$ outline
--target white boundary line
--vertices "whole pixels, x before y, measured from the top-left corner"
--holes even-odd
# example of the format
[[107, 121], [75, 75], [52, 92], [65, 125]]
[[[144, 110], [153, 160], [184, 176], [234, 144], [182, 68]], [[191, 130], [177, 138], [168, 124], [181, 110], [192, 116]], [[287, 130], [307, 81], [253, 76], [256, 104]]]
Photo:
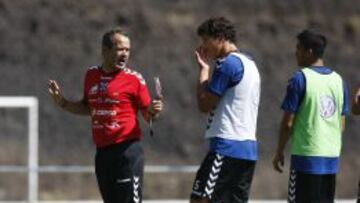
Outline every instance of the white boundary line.
[[[59, 165], [45, 165], [43, 166], [38, 166], [38, 168], [33, 170], [39, 171], [37, 172], [41, 173], [94, 173], [94, 166], [87, 166], [71, 165], [67, 166]], [[195, 173], [197, 170], [199, 166], [195, 165], [177, 165], [179, 166], [173, 165], [148, 165], [146, 166], [145, 167], [145, 172], [148, 173]], [[10, 165], [2, 165], [4, 166], [0, 166], [0, 173], [6, 173], [11, 172], [24, 173], [28, 172], [28, 168], [24, 166]]]
[[[144, 200], [143, 203], [187, 203], [190, 201], [188, 200]], [[92, 201], [88, 200], [90, 201], [38, 201], [38, 203], [102, 203], [102, 201]], [[286, 203], [286, 201], [284, 200], [250, 200], [249, 203]], [[349, 199], [345, 200], [335, 200], [335, 203], [354, 203], [357, 201], [354, 199]], [[28, 203], [25, 201], [0, 201], [0, 203]]]

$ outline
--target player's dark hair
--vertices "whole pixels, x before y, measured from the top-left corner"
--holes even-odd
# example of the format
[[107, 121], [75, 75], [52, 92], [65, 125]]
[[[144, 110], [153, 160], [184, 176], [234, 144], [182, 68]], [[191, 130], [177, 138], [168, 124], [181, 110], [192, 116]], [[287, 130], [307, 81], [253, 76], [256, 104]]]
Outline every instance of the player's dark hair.
[[115, 28], [110, 30], [105, 33], [104, 34], [102, 38], [102, 46], [111, 49], [113, 45], [113, 36], [116, 34], [120, 34], [124, 36], [129, 37], [128, 35], [123, 29], [119, 28]]
[[322, 58], [324, 54], [327, 43], [327, 40], [325, 36], [314, 31], [306, 30], [303, 31], [297, 35], [297, 38], [300, 44], [306, 49], [311, 49], [315, 57], [320, 58]]
[[207, 20], [200, 25], [197, 30], [197, 34], [201, 37], [208, 36], [208, 37], [217, 38], [222, 38], [231, 42], [235, 43], [236, 41], [236, 31], [233, 24], [227, 19], [224, 17], [214, 17], [216, 18], [211, 18]]

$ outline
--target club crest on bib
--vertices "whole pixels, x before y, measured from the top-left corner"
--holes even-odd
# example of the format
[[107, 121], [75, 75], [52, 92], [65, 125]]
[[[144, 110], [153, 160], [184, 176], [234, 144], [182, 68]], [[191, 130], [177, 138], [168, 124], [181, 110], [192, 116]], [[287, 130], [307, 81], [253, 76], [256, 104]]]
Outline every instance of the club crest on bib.
[[320, 116], [325, 119], [328, 118], [329, 118], [335, 114], [336, 108], [336, 104], [334, 98], [328, 95], [321, 95], [320, 97], [319, 106]]

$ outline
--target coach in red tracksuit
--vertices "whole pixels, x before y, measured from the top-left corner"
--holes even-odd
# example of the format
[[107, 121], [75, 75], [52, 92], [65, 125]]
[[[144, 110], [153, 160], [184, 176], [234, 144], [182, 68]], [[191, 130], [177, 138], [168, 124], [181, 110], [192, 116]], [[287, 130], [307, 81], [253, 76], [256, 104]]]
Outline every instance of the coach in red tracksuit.
[[120, 29], [114, 29], [105, 33], [102, 40], [102, 46], [103, 64], [99, 66], [90, 67], [85, 75], [84, 94], [83, 99], [79, 101], [70, 101], [64, 98], [56, 81], [52, 80], [49, 81], [49, 92], [56, 104], [66, 111], [76, 114], [91, 115], [93, 140], [97, 148], [95, 160], [95, 170], [100, 192], [105, 203], [137, 203], [142, 202], [142, 187], [144, 164], [144, 158], [142, 146], [139, 141], [142, 137], [137, 116], [139, 110], [147, 122], [153, 117], [157, 117], [162, 109], [163, 104], [161, 100], [151, 100], [145, 81], [140, 74], [129, 68], [126, 65], [128, 61], [130, 52], [130, 40], [127, 34]]

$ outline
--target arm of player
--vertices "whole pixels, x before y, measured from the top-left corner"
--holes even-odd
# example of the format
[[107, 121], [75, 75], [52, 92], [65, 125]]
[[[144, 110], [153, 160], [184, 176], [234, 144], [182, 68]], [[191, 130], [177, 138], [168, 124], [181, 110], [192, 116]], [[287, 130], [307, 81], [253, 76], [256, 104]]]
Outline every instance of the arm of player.
[[212, 110], [217, 104], [218, 103], [220, 98], [218, 96], [211, 93], [207, 90], [208, 84], [210, 71], [210, 67], [208, 63], [205, 55], [203, 50], [201, 48], [195, 51], [195, 55], [196, 61], [199, 67], [199, 78], [197, 86], [197, 99], [198, 109], [202, 112], [208, 112]]
[[360, 88], [358, 88], [357, 92], [354, 97], [353, 99], [352, 108], [352, 113], [356, 115], [360, 115]]
[[149, 122], [150, 120], [151, 119], [158, 118], [160, 114], [160, 113], [163, 109], [163, 101], [160, 99], [155, 99], [154, 101], [153, 99], [149, 107], [141, 110], [143, 116], [146, 121]]
[[79, 101], [69, 101], [62, 96], [59, 86], [55, 80], [49, 80], [48, 86], [48, 90], [56, 105], [65, 110], [71, 113], [79, 115], [90, 115], [90, 109], [85, 99], [83, 99]]
[[291, 130], [293, 125], [293, 121], [295, 116], [293, 113], [288, 112], [284, 112], [279, 132], [279, 137], [277, 147], [274, 158], [273, 159], [273, 166], [275, 170], [281, 173], [283, 172], [282, 166], [283, 167], [284, 165], [284, 150], [287, 143], [290, 137]]

